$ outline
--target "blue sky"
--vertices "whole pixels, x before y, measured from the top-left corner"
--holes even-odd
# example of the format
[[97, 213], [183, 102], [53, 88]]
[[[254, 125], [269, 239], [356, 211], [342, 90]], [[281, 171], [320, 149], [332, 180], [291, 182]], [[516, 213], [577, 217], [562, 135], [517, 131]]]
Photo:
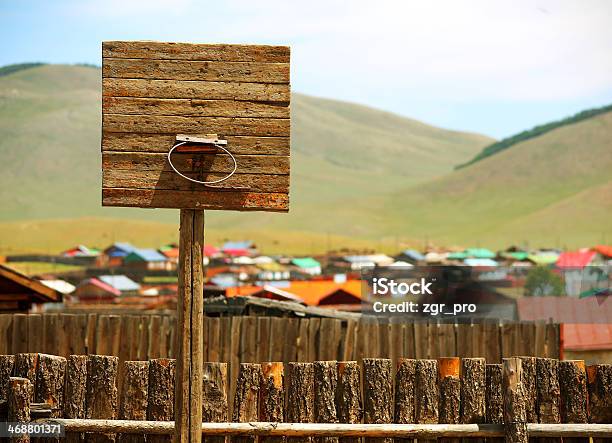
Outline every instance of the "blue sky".
[[30, 61], [58, 63], [101, 63], [101, 40], [137, 40], [285, 44], [292, 46], [292, 87], [294, 91], [366, 104], [442, 127], [483, 133], [499, 138], [550, 120], [561, 118], [584, 109], [612, 103], [612, 2], [607, 0], [513, 0], [503, 1], [465, 0], [349, 1], [313, 0], [298, 2], [285, 1], [105, 0], [10, 1], [0, 0], [0, 65]]

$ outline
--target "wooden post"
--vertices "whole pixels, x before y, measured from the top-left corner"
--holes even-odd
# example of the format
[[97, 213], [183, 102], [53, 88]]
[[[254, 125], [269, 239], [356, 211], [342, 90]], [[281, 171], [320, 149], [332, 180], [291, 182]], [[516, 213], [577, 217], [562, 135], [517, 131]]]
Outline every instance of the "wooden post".
[[[612, 365], [597, 364], [587, 367], [587, 373], [589, 400], [590, 423], [612, 423]], [[609, 440], [594, 438], [592, 443], [602, 443]]]
[[38, 371], [38, 362], [39, 354], [35, 353], [20, 353], [15, 356], [14, 369], [14, 375], [17, 377], [25, 378], [29, 379], [32, 384], [31, 396], [30, 401], [34, 402], [34, 392], [36, 385], [36, 379]]
[[9, 378], [13, 373], [14, 361], [15, 359], [13, 355], [0, 355], [0, 400], [7, 400], [8, 396], [9, 386]]
[[[390, 359], [370, 358], [365, 358], [363, 361], [363, 379], [364, 401], [364, 423], [368, 423], [383, 424], [392, 422], [393, 388], [392, 362]], [[377, 439], [365, 438], [364, 443], [390, 443], [393, 439]]]
[[522, 362], [520, 358], [516, 357], [503, 359], [503, 381], [504, 403], [504, 420], [507, 443], [528, 443], [528, 438], [526, 418], [525, 393], [522, 381]]
[[527, 356], [525, 357], [521, 356], [522, 376], [522, 380], [525, 396], [526, 417], [527, 423], [538, 423], [537, 402], [536, 364], [536, 358]]
[[[563, 423], [588, 423], [588, 413], [587, 408], [588, 398], [585, 362], [582, 360], [559, 361], [559, 381], [561, 396], [561, 419]], [[566, 443], [589, 443], [589, 437], [577, 438], [568, 438], [562, 439]]]
[[[67, 358], [65, 390], [64, 417], [70, 419], [83, 419], [86, 415], [86, 395], [87, 373], [87, 366], [88, 356], [84, 355], [72, 355]], [[77, 443], [83, 440], [83, 433], [66, 432], [66, 443]]]
[[[286, 402], [286, 421], [292, 423], [310, 423], [314, 421], [314, 370], [313, 363], [288, 363], [288, 382]], [[309, 437], [291, 437], [286, 440], [292, 443], [310, 443], [312, 439]]]
[[[337, 368], [338, 372], [338, 381], [336, 393], [336, 405], [337, 415], [340, 423], [349, 423], [347, 424], [361, 423], [362, 415], [362, 404], [360, 386], [360, 365], [355, 361], [346, 361], [344, 362], [338, 362]], [[358, 437], [343, 437], [339, 439], [340, 443], [357, 443], [361, 441]]]
[[[337, 387], [338, 378], [336, 361], [319, 361], [314, 363], [314, 386], [315, 390], [314, 397], [314, 404], [315, 422], [320, 423], [338, 423], [337, 412], [335, 402], [335, 394]], [[339, 439], [332, 437], [315, 438], [316, 443], [337, 443]]]
[[[174, 397], [175, 389], [174, 385], [175, 381], [175, 360], [166, 358], [150, 360], [149, 365], [149, 382], [147, 408], [147, 420], [159, 420], [170, 421], [175, 419], [175, 401]], [[170, 436], [148, 436], [146, 441], [158, 443], [171, 442]]]
[[[416, 368], [416, 397], [415, 422], [421, 424], [437, 424], [439, 419], [439, 406], [438, 377], [438, 362], [435, 360], [422, 359], [417, 361]], [[432, 441], [425, 439], [419, 439], [418, 442], [427, 442]]]
[[[11, 377], [9, 380], [8, 405], [8, 421], [13, 422], [26, 423], [30, 421], [30, 400], [33, 394], [33, 385], [29, 379], [20, 377]], [[20, 443], [28, 443], [30, 439], [28, 434], [23, 434], [12, 439], [13, 442]]]
[[[439, 377], [439, 423], [444, 424], [459, 424], [461, 419], [460, 410], [462, 387], [460, 379], [460, 358], [453, 357], [438, 359]], [[456, 443], [462, 440], [455, 438], [442, 438], [439, 442], [448, 443]]]
[[[149, 365], [149, 361], [125, 361], [123, 365], [123, 378], [121, 398], [120, 419], [125, 420], [147, 420], [147, 415], [148, 393]], [[144, 443], [145, 439], [145, 435], [131, 434], [120, 434], [117, 439], [121, 443]]]
[[[259, 404], [259, 421], [280, 422], [284, 422], [284, 367], [282, 362], [267, 362], [262, 364], [262, 379]], [[284, 440], [283, 437], [262, 437], [260, 441], [263, 443], [280, 443]]]
[[64, 383], [67, 363], [66, 358], [62, 357], [45, 354], [40, 354], [36, 386], [35, 391], [35, 401], [37, 402], [50, 404], [52, 411], [51, 417], [58, 418], [62, 416], [64, 400]]
[[[203, 413], [202, 418], [203, 422], [227, 422], [229, 414], [227, 392], [227, 363], [210, 362], [204, 363], [203, 372]], [[206, 443], [222, 443], [227, 439], [223, 436], [216, 437], [210, 436], [206, 438]]]
[[[399, 358], [397, 362], [397, 370], [395, 378], [395, 396], [394, 423], [407, 424], [415, 423], [415, 410], [416, 404], [415, 400], [416, 382], [416, 360], [413, 359]], [[395, 443], [412, 443], [413, 439], [395, 439]]]
[[[462, 358], [461, 363], [461, 423], [466, 424], [477, 424], [484, 423], [486, 414], [485, 410], [486, 378], [486, 362], [484, 358]], [[483, 442], [485, 439], [473, 439], [474, 442]]]
[[[235, 397], [233, 405], [233, 422], [243, 422], [258, 421], [259, 396], [262, 374], [260, 364], [248, 363], [241, 363], [239, 370], [238, 379], [236, 380]], [[232, 442], [251, 443], [255, 441], [254, 437], [243, 436], [245, 437], [233, 437]]]
[[[486, 422], [492, 424], [503, 424], [503, 377], [503, 369], [501, 364], [486, 364]], [[491, 438], [486, 440], [491, 443], [500, 443], [505, 440], [502, 438]]]
[[[88, 359], [87, 374], [86, 409], [86, 418], [91, 419], [117, 419], [118, 409], [117, 388], [116, 383], [117, 375], [118, 357], [110, 356], [90, 355]], [[116, 434], [86, 434], [86, 440], [95, 443], [114, 443], [116, 438]]]
[[[536, 367], [538, 418], [538, 423], [560, 423], [560, 391], [558, 373], [558, 367], [559, 361], [551, 358], [536, 358]], [[553, 443], [562, 441], [558, 438], [542, 438], [538, 440], [542, 443]]]
[[175, 410], [176, 416], [175, 439], [176, 443], [200, 443], [202, 438], [201, 428], [202, 420], [203, 321], [203, 270], [202, 251], [204, 239], [204, 210], [180, 209], [179, 271], [178, 284], [179, 291], [177, 309], [176, 344], [177, 355], [176, 366]]

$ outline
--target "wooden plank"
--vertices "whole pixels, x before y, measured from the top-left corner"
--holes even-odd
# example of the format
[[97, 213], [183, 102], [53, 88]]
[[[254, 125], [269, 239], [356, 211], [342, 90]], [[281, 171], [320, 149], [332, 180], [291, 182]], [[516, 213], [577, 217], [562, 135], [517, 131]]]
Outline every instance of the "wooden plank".
[[420, 321], [413, 323], [414, 331], [415, 353], [414, 357], [420, 359], [425, 359], [429, 357], [428, 348], [428, 341], [429, 343], [428, 334], [428, 328], [429, 326], [427, 322]]
[[0, 314], [0, 354], [12, 354], [12, 328], [13, 318], [12, 314]]
[[102, 82], [103, 88], [102, 93], [104, 98], [109, 96], [116, 97], [157, 98], [180, 99], [234, 100], [243, 101], [281, 102], [286, 103], [290, 102], [290, 85], [280, 84], [246, 83], [167, 80], [125, 79], [104, 78]]
[[299, 319], [295, 318], [285, 318], [285, 328], [283, 336], [284, 340], [283, 353], [283, 357], [282, 359], [285, 364], [296, 361], [297, 355], [297, 344], [299, 328]]
[[205, 323], [208, 323], [208, 337], [206, 341], [208, 349], [208, 362], [216, 362], [223, 361], [220, 358], [221, 335], [220, 326], [220, 317], [205, 317]]
[[176, 417], [175, 442], [180, 443], [201, 443], [203, 368], [203, 360], [202, 356], [203, 348], [203, 270], [202, 255], [204, 236], [204, 212], [200, 210], [180, 210], [179, 264], [178, 297], [176, 328], [179, 332], [176, 367]]
[[162, 339], [161, 337], [162, 321], [162, 317], [159, 315], [152, 315], [151, 317], [149, 333], [149, 348], [148, 352], [149, 358], [153, 359], [162, 357], [160, 352]]
[[345, 361], [348, 361], [355, 358], [355, 346], [356, 338], [357, 322], [353, 320], [347, 320], [346, 325], [344, 330], [343, 351], [342, 359]]
[[[90, 355], [88, 359], [87, 372], [86, 418], [91, 419], [117, 419], [118, 413], [118, 399], [116, 382], [117, 376], [118, 357], [98, 355]], [[108, 443], [116, 441], [116, 434], [86, 434], [86, 440], [90, 442], [101, 443]]]
[[[313, 363], [288, 363], [288, 381], [286, 403], [286, 411], [285, 416], [288, 423], [310, 423], [314, 421], [314, 368]], [[287, 439], [287, 443], [310, 443], [313, 439], [309, 437], [292, 437]]]
[[42, 335], [43, 327], [42, 316], [39, 314], [28, 314], [28, 352], [43, 352], [43, 333]]
[[[175, 392], [176, 360], [165, 358], [151, 360], [149, 363], [149, 383], [147, 409], [146, 416], [148, 420], [158, 420], [169, 421], [175, 419]], [[162, 443], [172, 441], [171, 436], [147, 436], [147, 442]]]
[[[361, 373], [359, 364], [355, 361], [338, 362], [337, 368], [338, 376], [336, 402], [336, 407], [338, 419], [340, 423], [354, 424], [361, 423], [363, 413], [360, 386]], [[343, 437], [339, 439], [340, 443], [358, 443], [362, 440], [357, 437]]]
[[158, 115], [192, 117], [236, 117], [259, 118], [290, 118], [290, 108], [286, 103], [278, 102], [260, 102], [225, 100], [203, 100], [187, 98], [186, 99], [121, 97], [103, 97], [102, 106], [103, 114], [142, 115]]
[[[259, 395], [262, 377], [262, 370], [260, 364], [248, 363], [241, 363], [236, 384], [235, 394], [233, 406], [233, 415], [232, 417], [234, 422], [246, 422], [257, 421], [259, 416], [258, 410], [259, 404]], [[244, 443], [255, 442], [255, 437], [241, 436], [232, 438], [232, 442], [239, 443]]]
[[28, 320], [26, 314], [15, 314], [13, 317], [12, 340], [12, 354], [27, 353], [28, 351]]
[[82, 354], [86, 353], [86, 338], [85, 334], [87, 329], [87, 314], [78, 314], [72, 317], [68, 327], [68, 332], [67, 336], [68, 340], [68, 354], [63, 356], [65, 356], [76, 354]]
[[501, 363], [501, 358], [500, 326], [496, 323], [488, 322], [483, 324], [484, 342], [484, 346], [485, 352], [483, 356], [487, 362], [494, 363]]
[[504, 419], [506, 438], [506, 443], [528, 443], [525, 402], [525, 391], [522, 382], [522, 362], [520, 358], [503, 358], [503, 379]]
[[[86, 402], [87, 380], [87, 365], [88, 357], [85, 355], [72, 355], [67, 357], [65, 389], [65, 400], [64, 404], [63, 417], [70, 419], [82, 419], [86, 417]], [[66, 443], [78, 443], [83, 441], [83, 435], [79, 433], [66, 432]]]
[[[257, 362], [265, 362], [269, 361], [270, 357], [270, 353], [271, 337], [270, 333], [271, 327], [271, 317], [258, 317], [257, 322]], [[265, 373], [265, 367], [264, 370]]]
[[290, 58], [290, 48], [286, 46], [252, 45], [206, 44], [164, 42], [142, 41], [104, 41], [102, 45], [102, 58], [112, 57], [125, 58], [136, 58], [166, 60], [192, 60], [215, 61], [238, 61], [280, 63], [288, 63]]
[[[102, 134], [102, 151], [144, 152], [149, 153], [159, 152], [160, 153], [167, 153], [175, 143], [176, 134], [148, 134], [114, 133], [107, 132]], [[290, 137], [259, 137], [226, 135], [223, 137], [228, 141], [228, 146], [234, 155], [276, 155], [285, 156], [289, 155], [290, 149]]]
[[[338, 423], [335, 397], [338, 383], [337, 361], [318, 361], [314, 363], [314, 419], [316, 423]], [[320, 443], [337, 443], [339, 438], [329, 437], [322, 437], [320, 438], [315, 438], [315, 442]]]
[[95, 353], [98, 355], [111, 355], [111, 344], [110, 315], [99, 315], [98, 318], [96, 334], [96, 346]]
[[[126, 361], [123, 365], [123, 382], [121, 392], [121, 396], [120, 419], [127, 420], [147, 420], [147, 414], [148, 392], [149, 361]], [[118, 441], [122, 443], [145, 443], [145, 436], [136, 434], [119, 434]]]
[[149, 347], [149, 329], [150, 315], [140, 315], [140, 323], [138, 345], [138, 360], [145, 360], [149, 359], [148, 351]]
[[103, 132], [147, 133], [160, 134], [174, 133], [178, 134], [183, 133], [193, 134], [202, 133], [213, 133], [220, 134], [229, 133], [233, 135], [252, 136], [288, 136], [290, 129], [290, 120], [286, 118], [252, 118], [246, 117], [242, 118], [228, 117], [187, 117], [179, 116], [103, 114]]
[[104, 188], [102, 193], [103, 197], [102, 206], [127, 206], [169, 208], [225, 210], [230, 209], [246, 211], [253, 210], [266, 210], [278, 212], [288, 212], [289, 198], [287, 194], [279, 193], [229, 192], [193, 191], [166, 191], [108, 188]]
[[240, 341], [241, 345], [240, 356], [240, 361], [246, 363], [255, 363], [257, 359], [257, 337], [256, 333], [257, 329], [257, 317], [251, 316], [245, 316], [242, 321], [242, 325]]
[[230, 335], [230, 341], [228, 346], [230, 354], [230, 402], [231, 400], [230, 408], [233, 412], [233, 402], [235, 391], [235, 386], [234, 381], [237, 380], [238, 376], [240, 361], [240, 344], [242, 316], [231, 316]]
[[[588, 423], [588, 396], [585, 361], [581, 360], [559, 361], [559, 382], [561, 398], [561, 423]], [[589, 437], [577, 438], [563, 438], [564, 443], [589, 443]]]
[[216, 81], [233, 82], [272, 83], [288, 84], [290, 79], [290, 63], [233, 62], [221, 61], [197, 61], [136, 59], [105, 57], [102, 64], [102, 78], [181, 80]]
[[310, 319], [302, 318], [298, 324], [297, 340], [296, 353], [296, 361], [299, 362], [309, 361], [309, 344], [310, 346], [309, 337], [309, 329]]
[[96, 345], [97, 318], [97, 314], [88, 314], [87, 320], [86, 341], [87, 353], [90, 354], [95, 353]]
[[59, 355], [59, 334], [58, 334], [60, 327], [59, 318], [59, 314], [55, 313], [44, 313], [42, 320], [43, 323], [42, 328], [43, 352], [54, 355]]

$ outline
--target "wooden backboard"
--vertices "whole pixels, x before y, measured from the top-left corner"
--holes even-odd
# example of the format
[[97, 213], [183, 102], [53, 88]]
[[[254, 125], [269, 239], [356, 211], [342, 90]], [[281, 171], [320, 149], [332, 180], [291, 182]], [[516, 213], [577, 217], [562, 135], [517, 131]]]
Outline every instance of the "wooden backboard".
[[[136, 41], [132, 42], [115, 41], [102, 43], [102, 172], [102, 205], [132, 207], [288, 211], [289, 203], [290, 139], [290, 120], [289, 47], [275, 46], [169, 43]], [[199, 136], [214, 134], [227, 141], [226, 147], [236, 159], [237, 171], [228, 180], [209, 186], [191, 182], [173, 171], [166, 158], [178, 133]], [[181, 173], [200, 181], [212, 181], [225, 177], [232, 171], [234, 164], [230, 156], [220, 150], [211, 153], [172, 153], [172, 163]]]

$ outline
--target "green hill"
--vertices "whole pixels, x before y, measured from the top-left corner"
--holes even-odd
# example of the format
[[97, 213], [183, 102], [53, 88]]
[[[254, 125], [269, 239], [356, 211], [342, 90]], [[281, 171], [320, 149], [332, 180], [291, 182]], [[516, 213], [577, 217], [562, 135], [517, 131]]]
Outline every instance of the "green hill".
[[535, 138], [528, 139], [498, 153], [422, 186], [405, 188], [385, 204], [386, 211], [395, 208], [404, 216], [402, 224], [407, 235], [418, 238], [428, 238], [447, 243], [477, 244], [497, 246], [527, 243], [531, 246], [554, 245], [571, 247], [586, 246], [611, 240], [612, 226], [612, 113], [608, 112], [568, 125], [564, 125]]
[[[302, 232], [328, 233], [373, 238], [388, 234], [383, 227], [393, 214], [371, 214], [369, 205], [393, 191], [446, 174], [457, 164], [468, 160], [493, 140], [487, 137], [436, 128], [411, 119], [359, 105], [294, 94], [292, 102], [292, 183], [290, 214], [207, 212], [207, 224], [214, 229]], [[177, 211], [100, 207], [100, 69], [93, 67], [56, 65], [27, 66], [0, 77], [0, 155], [3, 161], [0, 165], [0, 222], [83, 217], [107, 217], [177, 223]]]

